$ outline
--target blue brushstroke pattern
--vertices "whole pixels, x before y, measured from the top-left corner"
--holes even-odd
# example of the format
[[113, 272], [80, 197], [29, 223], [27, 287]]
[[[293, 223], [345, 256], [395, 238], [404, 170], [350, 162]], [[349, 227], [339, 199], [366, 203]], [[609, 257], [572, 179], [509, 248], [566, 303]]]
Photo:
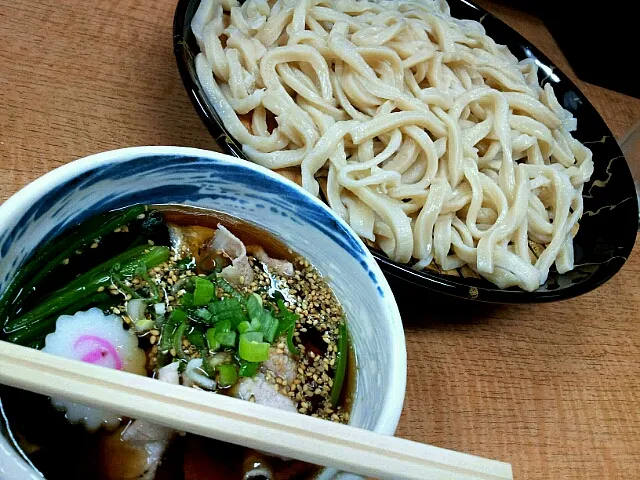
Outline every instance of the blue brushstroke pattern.
[[[53, 188], [23, 214], [12, 231], [2, 233], [0, 237], [0, 255], [5, 256], [16, 238], [22, 237], [31, 223], [44, 216], [52, 218], [61, 214], [62, 208], [74, 194], [100, 183], [125, 182], [136, 177], [152, 175], [167, 182], [159, 182], [154, 188], [138, 189], [120, 195], [112, 194], [104, 196], [98, 204], [88, 204], [84, 210], [52, 228], [47, 240], [95, 215], [106, 211], [139, 203], [164, 203], [183, 204], [208, 199], [237, 202], [242, 210], [248, 210], [251, 202], [255, 208], [264, 209], [266, 204], [274, 212], [290, 219], [300, 225], [307, 224], [319, 231], [355, 258], [378, 287], [378, 292], [384, 296], [375, 274], [369, 268], [365, 258], [366, 252], [361, 245], [330, 213], [293, 186], [283, 183], [237, 163], [195, 156], [171, 155], [146, 155], [129, 161], [101, 164]], [[52, 210], [53, 205], [61, 205]]]

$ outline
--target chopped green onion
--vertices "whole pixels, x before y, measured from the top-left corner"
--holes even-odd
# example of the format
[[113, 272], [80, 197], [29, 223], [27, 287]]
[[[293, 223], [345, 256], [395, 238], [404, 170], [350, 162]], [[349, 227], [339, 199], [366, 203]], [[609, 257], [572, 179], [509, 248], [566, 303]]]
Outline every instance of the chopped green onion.
[[257, 318], [255, 318], [251, 320], [250, 325], [250, 331], [257, 332], [261, 331], [262, 325], [261, 321]]
[[185, 311], [177, 308], [174, 308], [162, 328], [161, 336], [159, 346], [160, 353], [166, 353], [173, 347], [175, 334], [179, 326], [184, 323], [187, 318], [187, 315]]
[[284, 302], [281, 298], [277, 298], [277, 303], [279, 310], [277, 317], [280, 323], [280, 324], [276, 332], [276, 338], [283, 334], [293, 326], [294, 327], [299, 317], [298, 315], [289, 311]]
[[187, 358], [183, 350], [182, 339], [188, 326], [186, 321], [183, 321], [177, 328], [174, 335], [173, 342], [173, 347], [175, 350], [177, 357], [182, 358]]
[[259, 363], [252, 362], [248, 362], [240, 359], [239, 377], [253, 377], [257, 372], [259, 367]]
[[252, 342], [262, 342], [263, 340], [263, 336], [261, 332], [247, 332], [243, 334], [242, 333], [242, 337], [247, 341]]
[[218, 382], [219, 386], [223, 388], [227, 388], [232, 386], [236, 384], [238, 380], [238, 372], [235, 365], [231, 364], [222, 364], [217, 367], [218, 373]]
[[246, 304], [247, 312], [250, 319], [260, 318], [263, 311], [263, 302], [261, 297], [257, 293], [253, 293], [249, 295]]
[[205, 340], [202, 331], [193, 327], [190, 332], [187, 333], [187, 338], [190, 344], [192, 345], [200, 351], [205, 349]]
[[236, 332], [219, 332], [215, 334], [215, 340], [223, 346], [234, 347], [236, 338]]
[[289, 350], [290, 353], [295, 356], [298, 356], [300, 353], [298, 349], [295, 345], [293, 341], [293, 339], [295, 328], [295, 324], [288, 330], [287, 339], [287, 346]]
[[331, 399], [332, 405], [337, 408], [344, 381], [348, 357], [348, 333], [346, 328], [346, 324], [342, 322], [339, 327], [338, 352], [337, 351], [336, 365], [332, 390], [331, 391]]
[[216, 332], [215, 328], [209, 328], [206, 332], [207, 343], [210, 350], [217, 350], [220, 348], [220, 344], [216, 339]]
[[246, 332], [240, 336], [238, 353], [239, 353], [240, 358], [250, 362], [261, 362], [267, 360], [269, 356], [269, 351], [271, 346], [269, 342], [262, 342], [263, 336], [261, 332]]
[[202, 319], [205, 323], [209, 323], [211, 324], [214, 322], [211, 322], [212, 316], [211, 312], [206, 308], [199, 308], [193, 312], [194, 316], [198, 319]]
[[175, 323], [176, 326], [184, 321], [188, 318], [187, 313], [183, 310], [179, 308], [174, 308], [171, 312], [168, 319], [168, 323]]
[[234, 329], [236, 328], [238, 324], [247, 319], [240, 302], [236, 299], [232, 298], [226, 298], [219, 302], [209, 304], [209, 310], [212, 315], [212, 322], [216, 323], [225, 320], [229, 321]]
[[150, 303], [160, 303], [160, 291], [159, 287], [154, 280], [152, 280], [149, 274], [145, 264], [141, 263], [137, 267], [134, 272], [134, 276], [145, 281], [150, 291], [151, 295], [150, 299]]
[[186, 270], [194, 268], [196, 266], [196, 262], [195, 258], [192, 256], [190, 257], [186, 257], [181, 259], [176, 262], [176, 266], [181, 270]]
[[231, 322], [227, 320], [224, 320], [217, 323], [215, 327], [207, 330], [207, 337], [209, 339], [210, 349], [212, 344], [218, 349], [222, 346], [235, 347], [236, 332], [231, 330]]
[[277, 304], [280, 311], [278, 315], [279, 324], [278, 325], [275, 336], [276, 338], [287, 333], [287, 345], [291, 354], [295, 355], [299, 355], [299, 351], [293, 341], [293, 335], [295, 330], [295, 326], [298, 319], [298, 315], [293, 313], [288, 310], [281, 297], [277, 299]]
[[192, 308], [196, 306], [195, 301], [194, 294], [189, 292], [185, 292], [180, 298], [180, 304], [186, 308]]
[[275, 339], [278, 327], [278, 320], [274, 318], [271, 312], [263, 307], [263, 300], [257, 293], [250, 294], [246, 304], [247, 312], [251, 320], [251, 331], [261, 331], [268, 342], [272, 343]]
[[226, 355], [223, 353], [218, 353], [213, 355], [208, 355], [204, 358], [202, 366], [203, 368], [211, 378], [214, 378], [217, 367], [218, 366], [223, 363], [228, 363], [232, 359], [231, 355]]
[[208, 304], [214, 296], [214, 292], [215, 288], [213, 283], [205, 278], [195, 277], [194, 280], [195, 284], [194, 295], [194, 304], [197, 306], [204, 306]]
[[272, 316], [266, 309], [263, 313], [261, 320], [262, 321], [261, 332], [263, 333], [265, 340], [273, 344], [279, 324], [278, 320]]
[[239, 292], [227, 281], [221, 276], [217, 275], [216, 278], [216, 284], [222, 289], [224, 293], [231, 295], [231, 297], [242, 303], [246, 302], [244, 296]]
[[150, 330], [154, 328], [155, 324], [153, 320], [147, 319], [142, 319], [137, 321], [136, 320], [134, 327], [136, 332], [139, 333], [145, 332]]
[[251, 330], [251, 325], [247, 320], [240, 322], [237, 327], [238, 332], [241, 334]]
[[230, 332], [231, 330], [231, 322], [228, 320], [222, 320], [216, 324], [215, 329], [216, 333], [225, 332]]

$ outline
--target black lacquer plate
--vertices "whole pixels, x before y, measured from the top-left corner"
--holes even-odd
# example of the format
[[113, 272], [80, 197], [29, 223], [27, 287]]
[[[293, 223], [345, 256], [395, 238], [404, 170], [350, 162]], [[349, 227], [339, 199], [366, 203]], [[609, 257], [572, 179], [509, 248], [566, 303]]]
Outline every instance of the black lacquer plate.
[[[552, 301], [570, 298], [592, 290], [611, 278], [622, 266], [633, 249], [637, 230], [638, 209], [634, 184], [629, 168], [613, 135], [595, 109], [573, 83], [540, 52], [518, 33], [489, 13], [471, 2], [463, 0], [449, 0], [451, 13], [454, 17], [481, 21], [487, 32], [497, 43], [506, 45], [518, 59], [533, 58], [538, 65], [541, 86], [551, 81], [559, 102], [578, 119], [578, 128], [574, 136], [592, 149], [595, 166], [594, 174], [584, 190], [584, 215], [581, 220], [579, 231], [574, 240], [575, 258], [575, 270], [562, 275], [552, 270], [546, 283], [534, 292], [526, 292], [516, 288], [500, 289], [486, 280], [453, 276], [426, 271], [417, 271], [391, 260], [378, 250], [371, 250], [385, 273], [437, 292], [464, 298], [494, 303], [522, 303]], [[194, 59], [199, 50], [189, 25], [201, 0], [179, 0], [174, 19], [174, 50], [182, 79], [193, 105], [211, 134], [226, 152], [247, 161], [240, 145], [228, 132], [201, 88], [195, 72]]]

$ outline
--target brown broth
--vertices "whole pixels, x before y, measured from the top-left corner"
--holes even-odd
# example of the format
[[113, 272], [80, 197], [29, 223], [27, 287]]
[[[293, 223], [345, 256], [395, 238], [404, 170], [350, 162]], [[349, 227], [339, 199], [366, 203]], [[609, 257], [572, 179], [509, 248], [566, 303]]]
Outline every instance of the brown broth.
[[215, 229], [218, 224], [222, 224], [234, 233], [246, 245], [259, 245], [264, 248], [265, 252], [270, 256], [291, 261], [295, 258], [296, 254], [274, 235], [261, 229], [255, 225], [232, 216], [218, 211], [179, 205], [153, 205], [153, 208], [161, 212], [164, 216], [166, 222], [182, 226], [200, 226]]
[[[101, 430], [96, 433], [87, 433], [83, 426], [69, 424], [62, 413], [52, 407], [47, 397], [3, 386], [0, 392], [2, 402], [0, 408], [4, 410], [10, 428], [19, 446], [48, 480], [68, 479], [81, 479], [128, 480], [127, 470], [132, 470], [138, 460], [134, 452], [118, 440], [123, 427], [111, 432]], [[175, 437], [163, 457], [162, 462], [156, 474], [156, 480], [209, 480], [223, 479], [233, 480], [242, 478], [242, 465], [250, 451], [242, 447], [189, 434]], [[162, 212], [166, 222], [182, 226], [197, 226], [215, 229], [219, 223], [227, 227], [247, 245], [260, 245], [272, 257], [294, 260], [297, 255], [276, 237], [249, 223], [220, 212], [177, 205], [155, 205], [154, 209]], [[267, 462], [275, 472], [277, 480], [305, 480], [315, 477], [320, 467], [297, 461], [284, 461], [279, 458], [263, 456], [261, 461]], [[356, 383], [356, 356], [350, 344], [346, 375], [340, 403], [345, 410], [351, 410]], [[146, 338], [142, 338], [139, 345], [147, 350], [151, 346]]]

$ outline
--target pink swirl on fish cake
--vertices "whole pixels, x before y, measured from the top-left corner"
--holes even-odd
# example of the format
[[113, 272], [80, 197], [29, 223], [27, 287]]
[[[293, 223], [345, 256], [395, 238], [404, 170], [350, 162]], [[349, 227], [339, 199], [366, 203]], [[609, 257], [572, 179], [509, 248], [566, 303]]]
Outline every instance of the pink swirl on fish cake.
[[108, 366], [101, 362], [111, 357], [115, 366], [111, 367], [121, 371], [123, 367], [123, 362], [115, 347], [109, 340], [93, 335], [83, 335], [78, 338], [74, 344], [74, 349], [78, 350], [78, 347], [86, 343], [90, 343], [93, 348], [84, 354], [81, 358], [81, 360], [88, 363], [97, 364], [104, 366]]

